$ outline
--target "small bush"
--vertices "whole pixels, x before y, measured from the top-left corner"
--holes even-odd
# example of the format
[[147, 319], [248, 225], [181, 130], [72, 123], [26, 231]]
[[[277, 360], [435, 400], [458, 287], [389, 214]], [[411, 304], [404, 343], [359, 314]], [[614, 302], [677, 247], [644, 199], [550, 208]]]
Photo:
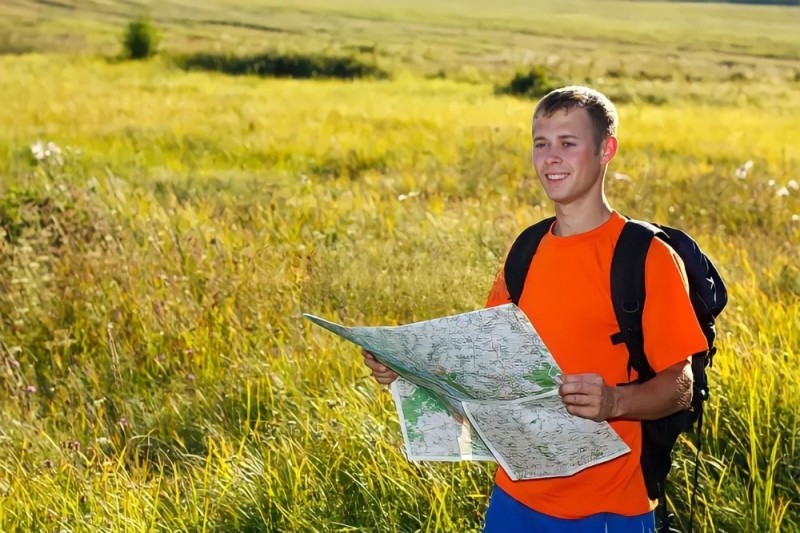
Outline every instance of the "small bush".
[[533, 67], [528, 70], [517, 72], [510, 82], [505, 85], [497, 86], [495, 91], [499, 94], [506, 94], [531, 98], [538, 98], [543, 96], [553, 90], [565, 85], [562, 81], [556, 77], [543, 66], [539, 65]]
[[159, 39], [158, 31], [148, 17], [140, 17], [128, 23], [123, 38], [124, 54], [127, 58], [134, 59], [143, 59], [154, 55], [157, 51]]
[[388, 78], [390, 74], [373, 64], [362, 60], [355, 56], [328, 56], [320, 54], [305, 54], [294, 52], [287, 53], [277, 52], [267, 52], [260, 54], [245, 56], [239, 56], [228, 54], [220, 54], [204, 53], [182, 58], [179, 62], [183, 69], [216, 71], [234, 75], [255, 75], [265, 77], [283, 77], [304, 79], [309, 78], [328, 78], [351, 79], [368, 77], [381, 78]]
[[34, 48], [30, 42], [26, 40], [22, 40], [17, 36], [8, 33], [0, 35], [0, 55], [20, 55], [32, 52]]

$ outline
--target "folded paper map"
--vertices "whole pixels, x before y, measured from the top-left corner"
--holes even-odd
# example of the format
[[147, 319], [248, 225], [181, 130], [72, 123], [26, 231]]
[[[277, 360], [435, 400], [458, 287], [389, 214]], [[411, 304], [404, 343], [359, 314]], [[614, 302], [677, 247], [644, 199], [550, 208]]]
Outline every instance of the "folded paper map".
[[573, 416], [566, 411], [557, 393], [561, 371], [525, 314], [514, 304], [501, 306], [395, 327], [348, 327], [306, 314], [302, 315], [318, 325], [364, 348], [400, 376], [391, 386], [401, 425], [407, 458], [414, 461], [497, 460], [512, 479], [530, 479], [571, 475], [585, 468], [617, 457], [631, 451], [607, 423], [599, 423]]

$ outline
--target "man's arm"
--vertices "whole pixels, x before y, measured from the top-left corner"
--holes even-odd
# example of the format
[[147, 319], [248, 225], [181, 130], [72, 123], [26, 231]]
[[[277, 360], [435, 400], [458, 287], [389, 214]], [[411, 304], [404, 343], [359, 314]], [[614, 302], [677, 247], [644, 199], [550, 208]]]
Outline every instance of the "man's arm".
[[563, 383], [558, 390], [568, 412], [573, 415], [599, 422], [614, 418], [624, 418], [644, 420], [655, 420], [691, 406], [693, 378], [690, 360], [686, 360], [669, 367], [658, 373], [646, 383], [621, 386], [610, 386], [605, 384], [599, 374], [575, 374], [562, 376]]

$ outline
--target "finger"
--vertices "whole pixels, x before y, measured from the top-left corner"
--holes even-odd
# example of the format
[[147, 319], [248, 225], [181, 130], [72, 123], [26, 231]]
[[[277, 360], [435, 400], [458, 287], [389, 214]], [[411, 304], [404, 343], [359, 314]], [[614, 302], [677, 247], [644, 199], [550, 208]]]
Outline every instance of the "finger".
[[365, 365], [373, 371], [382, 372], [386, 372], [390, 370], [384, 365], [376, 360], [372, 359], [365, 359]]
[[393, 372], [386, 373], [373, 373], [373, 376], [377, 382], [381, 384], [386, 385], [390, 384], [397, 379], [398, 375]]
[[562, 375], [562, 383], [579, 382], [600, 383], [604, 382], [601, 375], [594, 373], [582, 373], [580, 374], [566, 374]]
[[362, 349], [362, 353], [364, 356], [365, 363], [370, 369], [379, 371], [384, 372], [390, 369], [377, 360], [372, 353]]
[[599, 402], [595, 401], [596, 397], [586, 395], [576, 394], [570, 394], [562, 397], [562, 402], [567, 406], [596, 406]]
[[375, 377], [390, 377], [394, 378], [398, 376], [397, 375], [396, 373], [392, 371], [387, 369], [388, 370], [380, 371], [373, 371], [372, 374]]
[[566, 395], [572, 394], [595, 395], [600, 395], [602, 392], [602, 384], [582, 381], [572, 381], [574, 382], [565, 383], [559, 387], [559, 393], [562, 397]]

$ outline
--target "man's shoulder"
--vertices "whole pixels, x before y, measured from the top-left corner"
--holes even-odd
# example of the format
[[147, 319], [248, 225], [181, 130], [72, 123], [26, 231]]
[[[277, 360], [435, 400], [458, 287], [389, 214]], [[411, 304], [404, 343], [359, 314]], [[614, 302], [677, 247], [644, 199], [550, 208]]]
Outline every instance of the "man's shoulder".
[[688, 280], [683, 260], [677, 252], [664, 240], [658, 237], [654, 238], [648, 251], [645, 265], [646, 277], [651, 276], [668, 276], [678, 274], [685, 286], [688, 286]]

